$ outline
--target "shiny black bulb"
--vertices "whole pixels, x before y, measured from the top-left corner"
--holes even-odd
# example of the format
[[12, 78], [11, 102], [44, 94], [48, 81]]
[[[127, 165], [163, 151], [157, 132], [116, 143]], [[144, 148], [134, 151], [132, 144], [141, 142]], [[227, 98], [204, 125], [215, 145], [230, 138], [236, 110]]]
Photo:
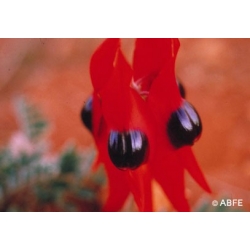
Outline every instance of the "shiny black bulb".
[[88, 98], [86, 102], [81, 111], [81, 119], [83, 123], [90, 132], [92, 132], [92, 110], [93, 98], [92, 96]]
[[112, 162], [117, 168], [122, 169], [136, 169], [147, 160], [148, 150], [148, 140], [146, 136], [142, 131], [138, 130], [130, 130], [126, 132], [111, 131], [109, 135], [108, 144], [108, 151], [110, 158]]
[[202, 130], [202, 125], [201, 120], [197, 112], [193, 106], [185, 100], [182, 105], [179, 109], [172, 113], [169, 120], [167, 124], [167, 133], [172, 144], [175, 148], [179, 148], [186, 145], [193, 145], [196, 140], [200, 137]]

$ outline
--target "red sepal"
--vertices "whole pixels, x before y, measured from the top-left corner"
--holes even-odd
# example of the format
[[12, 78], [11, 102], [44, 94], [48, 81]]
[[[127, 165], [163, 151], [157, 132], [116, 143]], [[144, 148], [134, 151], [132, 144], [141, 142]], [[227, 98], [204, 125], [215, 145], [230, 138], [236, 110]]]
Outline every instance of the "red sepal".
[[149, 91], [152, 84], [154, 80], [162, 69], [166, 62], [176, 57], [179, 46], [179, 40], [172, 38], [143, 38], [141, 39], [137, 39], [136, 41], [133, 60], [133, 75], [135, 88], [137, 88], [140, 92]]
[[153, 208], [152, 205], [152, 176], [150, 172], [149, 171], [147, 164], [142, 164], [138, 169], [134, 170], [127, 170], [126, 172], [127, 176], [127, 180], [129, 184], [130, 189], [134, 197], [136, 203], [140, 212], [151, 212]]
[[117, 51], [120, 46], [120, 39], [118, 38], [111, 38], [105, 40], [94, 53], [92, 56], [90, 63], [90, 74], [93, 86], [96, 93], [98, 93], [105, 85], [109, 80], [111, 75], [112, 75], [114, 66], [113, 65]]

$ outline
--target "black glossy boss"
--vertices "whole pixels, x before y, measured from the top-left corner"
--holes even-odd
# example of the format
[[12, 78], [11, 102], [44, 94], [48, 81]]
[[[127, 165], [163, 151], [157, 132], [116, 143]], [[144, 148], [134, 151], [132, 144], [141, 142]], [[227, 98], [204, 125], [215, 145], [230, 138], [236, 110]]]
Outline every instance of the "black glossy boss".
[[182, 105], [179, 109], [172, 113], [168, 122], [167, 123], [167, 133], [171, 142], [174, 147], [179, 148], [186, 145], [193, 145], [196, 140], [200, 137], [202, 130], [202, 125], [201, 120], [197, 112], [193, 106], [189, 103], [187, 101], [183, 101]]
[[92, 110], [93, 98], [92, 96], [88, 98], [86, 102], [81, 111], [81, 119], [83, 123], [89, 130], [90, 131], [92, 132]]
[[120, 169], [135, 169], [147, 160], [148, 150], [149, 146], [148, 144], [148, 140], [146, 136], [142, 131], [138, 130], [130, 130], [126, 132], [111, 131], [109, 135], [108, 146], [108, 152], [111, 160], [116, 167]]

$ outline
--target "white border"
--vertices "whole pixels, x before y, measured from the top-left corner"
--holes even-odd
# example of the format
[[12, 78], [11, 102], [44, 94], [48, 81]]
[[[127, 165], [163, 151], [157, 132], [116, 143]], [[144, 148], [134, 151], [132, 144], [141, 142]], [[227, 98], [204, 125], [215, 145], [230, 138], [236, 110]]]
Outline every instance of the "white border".
[[88, 1], [84, 0], [58, 1], [47, 0], [41, 1], [26, 1], [28, 0], [17, 1], [9, 0], [0, 4], [1, 37], [66, 37], [88, 38], [121, 37], [125, 38], [136, 37], [177, 37], [181, 38], [208, 37], [226, 38], [231, 37], [249, 37], [248, 25], [249, 23], [249, 16], [247, 2], [242, 0], [234, 1], [226, 1], [214, 0], [207, 1], [181, 0], [158, 0], [150, 1], [128, 0], [124, 1], [106, 0], [94, 0]]
[[246, 218], [247, 213], [161, 213], [156, 213], [5, 213], [0, 215], [1, 227], [1, 244], [6, 247], [2, 249], [59, 249], [121, 249], [209, 249], [237, 249], [248, 249], [248, 234], [249, 216]]
[[[89, 37], [93, 38], [104, 37], [249, 37], [248, 25], [249, 17], [247, 2], [239, 1], [161, 1], [98, 1], [94, 0], [90, 1], [16, 1], [10, 0], [0, 4], [1, 37]], [[249, 220], [248, 213], [111, 213], [0, 213], [0, 221], [1, 245], [6, 249], [118, 249], [208, 249], [225, 249], [230, 246], [230, 249], [245, 249], [249, 246], [247, 241]]]

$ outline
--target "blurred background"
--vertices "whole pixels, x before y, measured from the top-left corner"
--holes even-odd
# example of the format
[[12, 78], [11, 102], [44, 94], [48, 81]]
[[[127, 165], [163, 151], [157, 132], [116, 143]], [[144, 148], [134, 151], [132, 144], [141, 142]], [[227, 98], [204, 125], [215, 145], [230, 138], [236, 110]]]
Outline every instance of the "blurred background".
[[[106, 192], [106, 181], [103, 169], [95, 173], [90, 173], [89, 168], [95, 156], [95, 148], [92, 136], [82, 124], [80, 118], [80, 111], [87, 98], [91, 95], [92, 89], [89, 73], [89, 63], [91, 55], [103, 39], [43, 39], [0, 39], [0, 205], [0, 211], [100, 211]], [[201, 138], [193, 147], [197, 159], [213, 191], [212, 195], [205, 194], [190, 177], [186, 175], [187, 196], [193, 211], [250, 211], [250, 109], [250, 39], [180, 39], [181, 44], [176, 63], [176, 75], [186, 89], [187, 99], [195, 106], [201, 117], [203, 124], [203, 133]], [[156, 211], [174, 211], [158, 185], [154, 182], [154, 202]], [[222, 198], [242, 199], [243, 207], [211, 207], [211, 201], [224, 199]], [[131, 63], [133, 53], [134, 39], [122, 39], [122, 48]], [[131, 196], [124, 206], [123, 211], [137, 211]]]

